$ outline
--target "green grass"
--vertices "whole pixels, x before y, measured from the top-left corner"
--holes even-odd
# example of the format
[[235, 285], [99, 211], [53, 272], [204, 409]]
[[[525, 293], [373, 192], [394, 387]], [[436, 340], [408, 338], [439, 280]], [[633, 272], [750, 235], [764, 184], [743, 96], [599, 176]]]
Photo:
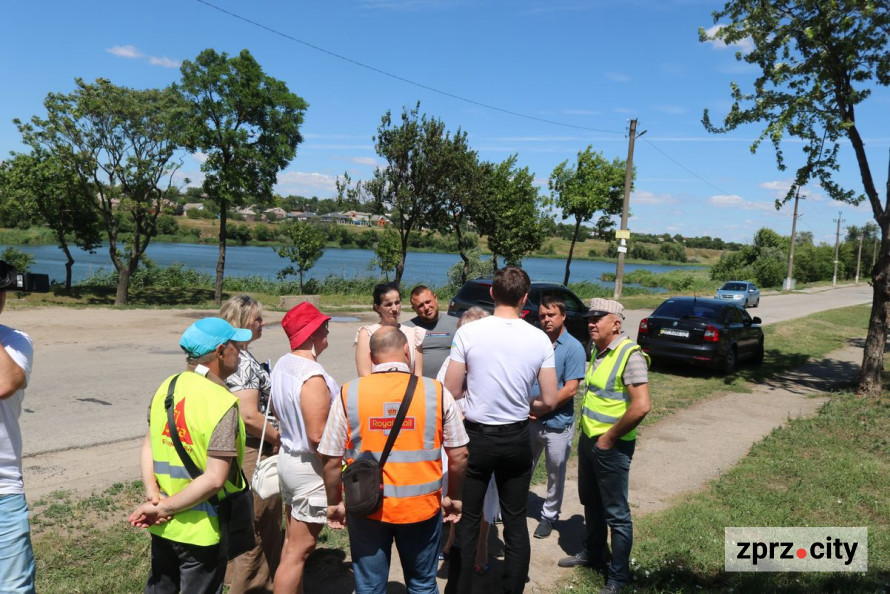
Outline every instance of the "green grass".
[[[778, 429], [751, 449], [750, 454], [722, 478], [669, 510], [636, 520], [632, 567], [635, 575], [634, 591], [648, 593], [710, 591], [733, 592], [884, 592], [890, 579], [890, 441], [885, 430], [890, 424], [890, 402], [861, 399], [849, 393], [837, 394], [814, 418], [791, 420], [786, 428]], [[760, 574], [723, 572], [725, 526], [868, 526], [868, 572], [864, 574], [782, 573]], [[576, 571], [571, 580], [572, 592], [593, 592], [602, 585], [602, 578], [587, 571]]]

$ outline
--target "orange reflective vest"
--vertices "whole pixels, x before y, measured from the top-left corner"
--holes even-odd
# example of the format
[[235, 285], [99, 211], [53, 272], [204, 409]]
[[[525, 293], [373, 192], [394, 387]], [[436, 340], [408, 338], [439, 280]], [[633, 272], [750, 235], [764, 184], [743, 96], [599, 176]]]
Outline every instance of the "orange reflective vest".
[[[425, 521], [440, 511], [441, 506], [443, 421], [442, 398], [442, 384], [430, 378], [420, 378], [403, 424], [383, 469], [384, 499], [381, 509], [367, 517], [389, 523], [401, 524]], [[341, 389], [341, 401], [345, 411], [349, 427], [344, 456], [347, 463], [371, 456], [379, 461], [410, 378], [408, 373], [393, 371], [372, 374], [345, 384]]]

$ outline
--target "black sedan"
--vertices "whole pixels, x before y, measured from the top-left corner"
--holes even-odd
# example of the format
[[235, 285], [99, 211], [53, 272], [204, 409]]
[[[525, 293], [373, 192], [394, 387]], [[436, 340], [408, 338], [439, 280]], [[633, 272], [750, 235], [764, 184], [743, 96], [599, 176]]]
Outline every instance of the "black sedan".
[[672, 360], [709, 366], [728, 374], [733, 373], [739, 360], [748, 359], [759, 365], [764, 355], [764, 336], [759, 317], [751, 317], [741, 306], [713, 299], [689, 297], [675, 297], [666, 300], [651, 315], [640, 322], [637, 342], [653, 361]]
[[[570, 334], [580, 341], [589, 355], [589, 337], [585, 315], [589, 308], [570, 290], [561, 284], [548, 282], [532, 282], [525, 307], [520, 311], [520, 316], [535, 327], [540, 327], [538, 316], [538, 307], [542, 298], [547, 295], [562, 298], [566, 307], [565, 327]], [[491, 286], [493, 281], [491, 277], [482, 277], [467, 281], [449, 303], [448, 314], [459, 318], [469, 307], [477, 306], [489, 312], [493, 312], [494, 304], [490, 295]]]

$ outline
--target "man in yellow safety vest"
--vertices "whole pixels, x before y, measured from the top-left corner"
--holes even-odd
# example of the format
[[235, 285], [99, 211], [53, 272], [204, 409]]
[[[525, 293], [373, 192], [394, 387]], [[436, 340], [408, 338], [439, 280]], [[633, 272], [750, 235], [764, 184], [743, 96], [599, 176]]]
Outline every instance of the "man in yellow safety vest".
[[[149, 427], [143, 443], [140, 465], [147, 500], [128, 517], [132, 526], [148, 528], [151, 535], [151, 567], [145, 592], [221, 592], [226, 568], [226, 556], [220, 545], [220, 529], [218, 513], [211, 500], [244, 488], [239, 485], [246, 431], [238, 411], [238, 399], [226, 388], [225, 379], [238, 369], [239, 350], [235, 343], [250, 341], [251, 330], [237, 329], [221, 318], [204, 318], [191, 325], [182, 336], [180, 344], [187, 357], [187, 371], [167, 378], [158, 389], [152, 400], [149, 411]], [[178, 453], [171, 437], [171, 431], [176, 431], [187, 454], [203, 474], [193, 479]], [[169, 427], [165, 401], [171, 391], [175, 427]]]
[[[585, 509], [586, 537], [585, 547], [580, 553], [559, 560], [561, 567], [587, 566], [606, 570], [606, 584], [599, 594], [614, 594], [630, 581], [629, 563], [633, 534], [628, 495], [629, 470], [635, 447], [636, 428], [650, 410], [648, 379], [649, 356], [622, 331], [623, 306], [615, 300], [593, 298], [587, 315], [589, 333], [594, 346], [586, 379], [586, 389], [581, 412], [578, 469], [578, 484], [580, 500]], [[611, 532], [612, 551], [610, 561], [606, 543], [607, 527]]]

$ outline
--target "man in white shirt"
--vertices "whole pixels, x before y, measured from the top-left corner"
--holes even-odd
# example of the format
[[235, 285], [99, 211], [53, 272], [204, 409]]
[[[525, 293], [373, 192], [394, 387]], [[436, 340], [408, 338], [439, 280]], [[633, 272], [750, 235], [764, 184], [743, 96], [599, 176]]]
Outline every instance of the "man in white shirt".
[[[24, 390], [28, 383], [33, 359], [33, 348], [29, 335], [4, 325], [0, 325], [0, 593], [33, 593], [35, 589], [35, 566], [28, 519], [28, 508], [25, 497], [22, 470], [22, 437], [18, 421], [22, 408]], [[0, 290], [0, 313], [5, 306], [6, 290]], [[0, 261], [0, 265], [6, 266], [5, 262]]]
[[527, 500], [531, 477], [532, 457], [529, 427], [530, 393], [537, 379], [541, 395], [533, 401], [540, 414], [552, 410], [557, 402], [557, 384], [553, 347], [546, 334], [521, 319], [519, 313], [527, 298], [530, 282], [528, 275], [521, 268], [509, 266], [495, 272], [490, 293], [495, 304], [494, 315], [463, 326], [456, 332], [444, 385], [453, 394], [461, 394], [466, 376], [465, 426], [469, 437], [469, 457], [463, 491], [463, 515], [458, 527], [461, 566], [457, 585], [449, 583], [445, 591], [472, 592], [473, 566], [485, 493], [493, 473], [497, 484], [504, 529], [505, 551], [503, 592], [522, 592], [526, 582], [530, 557], [530, 543], [526, 520]]

